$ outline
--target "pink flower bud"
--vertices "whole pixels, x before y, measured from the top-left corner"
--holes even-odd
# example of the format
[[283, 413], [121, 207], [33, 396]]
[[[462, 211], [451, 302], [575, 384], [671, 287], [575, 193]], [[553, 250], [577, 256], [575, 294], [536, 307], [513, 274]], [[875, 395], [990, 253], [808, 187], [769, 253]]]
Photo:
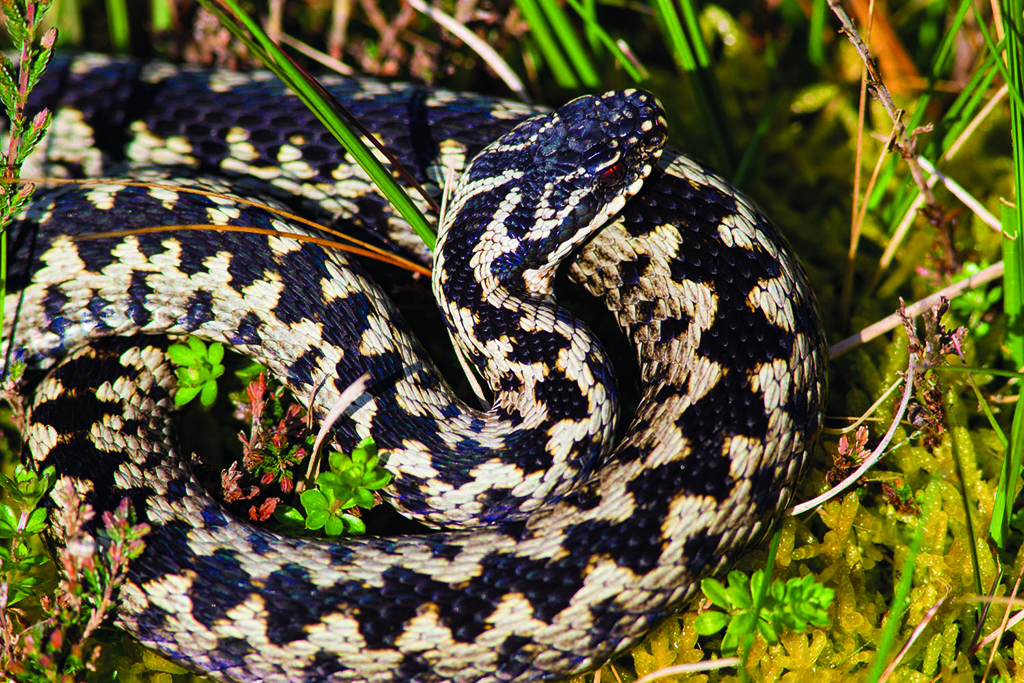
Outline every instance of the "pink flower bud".
[[32, 121], [32, 128], [38, 131], [48, 124], [50, 117], [50, 111], [44, 108], [36, 114]]

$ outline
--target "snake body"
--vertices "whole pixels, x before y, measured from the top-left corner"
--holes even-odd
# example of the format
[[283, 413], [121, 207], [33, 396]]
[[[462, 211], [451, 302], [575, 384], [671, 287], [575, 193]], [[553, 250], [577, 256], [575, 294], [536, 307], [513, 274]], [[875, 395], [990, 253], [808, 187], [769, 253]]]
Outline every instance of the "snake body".
[[[50, 372], [35, 388], [26, 431], [29, 460], [73, 478], [98, 510], [112, 509], [127, 495], [153, 530], [121, 593], [116, 623], [191, 669], [238, 681], [551, 681], [589, 670], [629, 647], [692, 595], [699, 579], [734, 559], [785, 508], [820, 423], [824, 398], [825, 348], [809, 285], [783, 238], [746, 198], [699, 163], [661, 146], [663, 120], [648, 96], [632, 91], [582, 100], [547, 115], [510, 103], [408, 86], [329, 80], [325, 83], [422, 181], [436, 181], [445, 163], [466, 169], [440, 240], [434, 280], [450, 330], [496, 391], [491, 411], [474, 411], [455, 399], [362, 264], [314, 244], [237, 233], [169, 232], [81, 241], [74, 236], [111, 229], [210, 223], [302, 230], [265, 209], [237, 203], [231, 197], [279, 200], [400, 246], [408, 243], [402, 225], [349, 162], [339, 159], [300, 105], [269, 78], [85, 60], [60, 65], [39, 96], [57, 115], [38, 172], [100, 175], [118, 172], [160, 180], [158, 190], [119, 183], [63, 188], [39, 196], [13, 231], [16, 259], [4, 356]], [[177, 454], [171, 425], [173, 374], [163, 355], [167, 335], [221, 340], [264, 362], [322, 417], [349, 383], [368, 372], [368, 390], [335, 429], [343, 449], [369, 433], [385, 451], [395, 482], [388, 496], [403, 513], [443, 529], [424, 535], [326, 542], [286, 538], [232, 517], [193, 480], [188, 459]], [[640, 403], [614, 448], [602, 444], [614, 427], [614, 385], [605, 354], [577, 321], [552, 303], [549, 285], [554, 266], [585, 240], [571, 260], [571, 276], [607, 304], [634, 348], [640, 371]], [[222, 199], [190, 194], [186, 188], [216, 189]], [[593, 122], [575, 109], [598, 110], [616, 101]], [[566, 184], [545, 180], [554, 169]]]

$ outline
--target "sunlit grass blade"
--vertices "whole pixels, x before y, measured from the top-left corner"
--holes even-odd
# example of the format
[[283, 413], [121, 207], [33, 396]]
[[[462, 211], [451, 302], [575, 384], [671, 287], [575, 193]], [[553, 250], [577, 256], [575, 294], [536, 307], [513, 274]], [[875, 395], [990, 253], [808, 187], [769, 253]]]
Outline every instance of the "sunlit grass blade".
[[566, 58], [562, 53], [540, 6], [535, 0], [516, 0], [516, 4], [519, 8], [530, 28], [530, 34], [536, 42], [545, 62], [554, 76], [557, 84], [562, 88], [571, 89], [579, 88], [580, 83]]
[[320, 87], [283, 52], [273, 42], [256, 22], [243, 12], [235, 0], [200, 0], [201, 4], [208, 9], [273, 72], [301, 99], [342, 145], [427, 246], [433, 250], [436, 240], [433, 228], [391, 174], [377, 159], [369, 148], [341, 119], [334, 110], [333, 104]]
[[1010, 97], [1010, 118], [1014, 166], [1014, 183], [1017, 205], [1016, 210], [1004, 206], [1002, 213], [1003, 236], [1005, 298], [1004, 302], [1007, 319], [1007, 332], [1005, 344], [1009, 349], [1015, 366], [1019, 369], [1024, 363], [1024, 304], [1022, 300], [1022, 288], [1024, 281], [1024, 213], [1020, 208], [1021, 199], [1024, 195], [1024, 108], [1019, 97], [1024, 87], [1024, 57], [1021, 53], [1020, 40], [1024, 39], [1023, 20], [1013, 10], [1015, 3], [1004, 3], [1007, 13], [1004, 17], [1006, 32], [1006, 52]]
[[153, 31], [158, 32], [169, 31], [172, 27], [172, 18], [169, 0], [151, 0], [150, 21]]
[[1021, 471], [1022, 455], [1024, 451], [1024, 401], [1019, 397], [1015, 408], [1010, 437], [997, 488], [989, 530], [990, 536], [997, 547], [1004, 548], [1009, 535], [1010, 513], [1015, 496], [1017, 479]]
[[929, 510], [923, 508], [903, 565], [899, 581], [896, 585], [894, 593], [877, 647], [874, 660], [867, 676], [864, 680], [874, 683], [878, 681], [886, 668], [886, 660], [895, 642], [904, 613], [908, 607], [915, 566], [930, 518]]
[[130, 46], [130, 33], [127, 0], [106, 0], [107, 20], [112, 45], [117, 52], [126, 52]]
[[818, 67], [823, 63], [824, 57], [824, 42], [825, 20], [827, 12], [827, 0], [814, 0], [810, 20], [808, 40], [808, 59], [812, 65]]
[[632, 54], [628, 54], [604, 29], [591, 11], [577, 0], [567, 0], [569, 5], [582, 19], [588, 32], [593, 36], [613, 55], [617, 62], [629, 75], [634, 81], [643, 82], [649, 78], [649, 71]]
[[[1009, 207], [1003, 207], [1002, 216], [1004, 228], [1002, 239], [1002, 245], [1004, 268], [1004, 312], [1007, 318], [1004, 345], [1008, 350], [1015, 367], [1019, 369], [1024, 365], [1024, 290], [1024, 238], [1019, 221], [1020, 212]], [[1014, 147], [1018, 146], [1015, 138]]]
[[540, 6], [547, 20], [551, 26], [584, 86], [591, 89], [599, 86], [600, 79], [589, 55], [577, 36], [576, 31], [567, 14], [558, 3], [553, 0], [539, 0]]
[[[995, 56], [994, 65], [1009, 86], [1010, 97], [1015, 100], [1018, 109], [1024, 109], [1024, 102], [1021, 91], [1020, 83], [1017, 79], [1020, 75], [1014, 73], [1014, 57], [1009, 52], [1006, 56], [1007, 63], [1005, 66], [1002, 54], [1005, 39], [997, 44], [992, 40], [989, 32], [985, 27], [984, 22], [979, 20], [978, 25], [979, 30], [989, 50], [990, 54]], [[1018, 54], [1017, 59], [1019, 59], [1020, 46], [1015, 42], [1012, 48]]]
[[[1006, 337], [1004, 342], [1017, 369], [1024, 365], [1024, 302], [1021, 297], [1024, 286], [1024, 213], [1020, 205], [1024, 192], [1024, 112], [1019, 95], [1024, 91], [1024, 58], [1020, 42], [1024, 37], [1024, 20], [1015, 2], [1008, 0], [1003, 5], [1008, 78], [1007, 82], [1011, 94], [1010, 103], [1010, 116], [1014, 169], [1014, 182], [1017, 205], [1014, 209], [1004, 205], [1002, 210], [1004, 270], [1004, 309], [1007, 321]], [[990, 526], [990, 532], [995, 543], [1001, 548], [1006, 541], [1009, 529], [1009, 511], [1012, 504], [1021, 470], [1022, 454], [1024, 450], [1024, 411], [1019, 400], [1015, 411], [1010, 441], [998, 484], [996, 505]]]
[[672, 0], [654, 0], [653, 7], [667, 43], [679, 68], [687, 75], [700, 116], [712, 148], [711, 157], [719, 169], [727, 176], [733, 176], [736, 165], [734, 151], [726, 126], [727, 119], [717, 83], [711, 68], [710, 56], [704, 43], [695, 11], [689, 0], [682, 0], [682, 21]]

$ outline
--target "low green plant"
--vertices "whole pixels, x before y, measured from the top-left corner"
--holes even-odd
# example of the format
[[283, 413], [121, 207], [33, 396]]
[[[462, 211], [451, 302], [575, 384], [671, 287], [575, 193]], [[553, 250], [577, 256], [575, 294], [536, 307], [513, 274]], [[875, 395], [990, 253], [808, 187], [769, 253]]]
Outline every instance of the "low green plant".
[[4, 321], [7, 284], [7, 230], [14, 216], [25, 208], [34, 191], [34, 185], [30, 183], [19, 184], [22, 165], [43, 138], [49, 125], [51, 117], [48, 109], [43, 108], [29, 121], [25, 113], [29, 95], [46, 69], [52, 57], [57, 35], [56, 29], [48, 28], [42, 36], [37, 35], [43, 30], [43, 19], [53, 0], [5, 0], [0, 6], [16, 61], [4, 53], [0, 53], [0, 100], [8, 120], [7, 140], [0, 164], [0, 264], [0, 326]]
[[[996, 285], [988, 288], [971, 289], [950, 301], [950, 308], [959, 315], [967, 322], [966, 326], [970, 333], [977, 338], [985, 337], [991, 329], [991, 325], [987, 318], [1002, 298], [1003, 290], [1001, 286]], [[979, 264], [971, 262], [965, 263], [960, 274], [953, 278], [953, 282], [969, 279], [990, 265], [986, 260]]]
[[15, 468], [12, 476], [0, 474], [0, 488], [3, 492], [4, 501], [0, 503], [0, 539], [4, 539], [5, 544], [0, 546], [0, 586], [6, 586], [6, 608], [11, 606], [30, 596], [34, 595], [42, 581], [33, 573], [35, 569], [47, 562], [47, 556], [30, 545], [29, 540], [45, 528], [47, 516], [46, 509], [38, 505], [53, 484], [55, 475], [53, 466], [48, 468], [39, 475], [18, 463]]
[[[56, 548], [55, 559], [60, 569], [60, 579], [53, 595], [40, 594], [41, 580], [29, 573], [49, 560], [34, 537], [47, 525], [47, 512], [37, 505], [54, 482], [54, 470], [50, 467], [39, 476], [19, 464], [13, 476], [0, 479], [6, 502], [0, 504], [0, 536], [12, 539], [10, 547], [0, 548], [0, 668], [18, 681], [37, 682], [84, 680], [86, 670], [94, 669], [100, 653], [98, 647], [88, 641], [114, 607], [118, 590], [125, 579], [128, 563], [139, 556], [143, 549], [142, 538], [150, 531], [147, 524], [136, 524], [128, 500], [124, 499], [115, 511], [104, 512], [97, 539], [86, 528], [96, 513], [83, 499], [71, 479], [61, 478], [53, 488], [55, 510], [51, 521], [55, 537], [67, 540]], [[31, 613], [42, 612], [42, 619], [27, 619], [28, 609], [10, 607], [17, 601], [32, 602]]]
[[795, 632], [803, 631], [808, 625], [828, 626], [830, 622], [826, 613], [834, 598], [834, 591], [816, 582], [813, 575], [772, 582], [760, 610], [754, 611], [755, 600], [764, 579], [764, 570], [757, 570], [749, 577], [738, 570], [730, 572], [727, 579], [728, 587], [712, 577], [701, 581], [702, 592], [714, 605], [725, 611], [707, 611], [697, 617], [695, 628], [700, 635], [712, 635], [726, 628], [722, 643], [722, 651], [735, 651], [740, 645], [744, 635], [756, 630], [770, 645], [778, 642], [780, 632], [787, 630]]
[[359, 516], [347, 511], [356, 508], [370, 509], [376, 504], [377, 498], [374, 492], [380, 490], [390, 482], [390, 474], [380, 466], [377, 448], [372, 438], [367, 437], [348, 455], [335, 451], [329, 457], [330, 471], [323, 472], [316, 478], [316, 488], [303, 492], [299, 497], [306, 514], [291, 506], [279, 505], [274, 517], [286, 527], [311, 531], [323, 529], [323, 533], [330, 537], [336, 537], [343, 534], [360, 535], [366, 532], [365, 524]]
[[216, 342], [207, 347], [205, 343], [194, 337], [190, 337], [187, 344], [174, 344], [168, 348], [168, 355], [174, 363], [180, 366], [176, 372], [180, 385], [175, 395], [174, 400], [176, 406], [184, 406], [198, 396], [203, 407], [211, 407], [216, 400], [218, 392], [217, 379], [225, 373], [223, 362], [225, 352], [222, 343]]

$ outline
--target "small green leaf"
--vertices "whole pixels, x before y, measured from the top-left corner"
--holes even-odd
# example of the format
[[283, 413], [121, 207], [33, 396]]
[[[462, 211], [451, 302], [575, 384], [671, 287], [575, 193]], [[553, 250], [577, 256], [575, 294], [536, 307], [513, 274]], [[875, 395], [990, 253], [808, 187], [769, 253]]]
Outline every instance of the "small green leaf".
[[210, 363], [216, 366], [222, 362], [225, 352], [224, 346], [220, 342], [216, 342], [211, 344], [207, 352], [207, 357]]
[[343, 507], [350, 507], [353, 505], [366, 509], [371, 509], [374, 505], [374, 498], [372, 493], [368, 490], [364, 488], [357, 489], [350, 500], [352, 501], [351, 505], [347, 505]]
[[46, 524], [47, 512], [45, 508], [35, 508], [30, 514], [25, 529], [25, 533], [30, 534], [35, 534], [39, 533], [44, 529]]
[[706, 578], [701, 581], [701, 589], [705, 596], [715, 605], [728, 611], [732, 606], [730, 602], [724, 585], [718, 580], [711, 578]]
[[322, 511], [327, 510], [329, 503], [326, 497], [320, 490], [312, 489], [303, 492], [300, 497], [301, 504], [306, 508], [307, 514], [315, 510]]
[[182, 385], [192, 387], [200, 387], [202, 384], [202, 372], [199, 366], [180, 367], [176, 372], [179, 381]]
[[193, 366], [199, 358], [190, 346], [179, 344], [174, 344], [168, 348], [167, 353], [173, 362], [182, 366]]
[[309, 510], [307, 507], [307, 516], [305, 522], [306, 529], [315, 530], [325, 527], [325, 525], [331, 517], [326, 510], [318, 509]]
[[174, 398], [174, 402], [176, 406], [183, 406], [192, 400], [200, 393], [201, 387], [195, 386], [180, 386], [177, 391]]
[[266, 368], [254, 360], [247, 365], [235, 371], [235, 373], [238, 378], [243, 384], [247, 384], [255, 380], [260, 373], [266, 372]]
[[364, 488], [372, 490], [378, 490], [385, 487], [389, 482], [390, 484], [391, 477], [390, 473], [383, 469], [379, 469], [369, 475], [369, 479], [364, 477], [363, 486]]
[[350, 535], [363, 535], [366, 531], [366, 526], [362, 519], [353, 515], [345, 514], [342, 516], [348, 520], [347, 530]]
[[200, 399], [200, 403], [205, 407], [210, 407], [215, 403], [218, 391], [216, 382], [212, 380], [209, 380], [202, 385]]
[[728, 576], [728, 586], [726, 589], [726, 594], [730, 604], [733, 608], [748, 609], [752, 606], [752, 600], [750, 586], [750, 580], [741, 572], [733, 570]]
[[326, 534], [330, 537], [335, 537], [339, 536], [346, 531], [346, 527], [345, 520], [341, 517], [337, 515], [331, 515], [327, 520], [324, 529]]
[[8, 505], [0, 504], [0, 536], [7, 537], [17, 535], [20, 517], [20, 514], [14, 509]]
[[729, 624], [729, 615], [722, 612], [714, 611], [710, 611], [699, 614], [694, 623], [694, 627], [699, 635], [709, 636], [719, 632]]
[[764, 621], [763, 619], [758, 621], [757, 626], [757, 630], [767, 642], [769, 644], [774, 644], [778, 642], [778, 635], [770, 622]]
[[194, 354], [196, 359], [201, 359], [207, 356], [207, 349], [203, 341], [198, 338], [193, 336], [188, 338], [188, 345]]
[[284, 525], [290, 527], [301, 529], [305, 528], [305, 518], [301, 511], [291, 506], [283, 504], [278, 504], [273, 513], [273, 518]]

